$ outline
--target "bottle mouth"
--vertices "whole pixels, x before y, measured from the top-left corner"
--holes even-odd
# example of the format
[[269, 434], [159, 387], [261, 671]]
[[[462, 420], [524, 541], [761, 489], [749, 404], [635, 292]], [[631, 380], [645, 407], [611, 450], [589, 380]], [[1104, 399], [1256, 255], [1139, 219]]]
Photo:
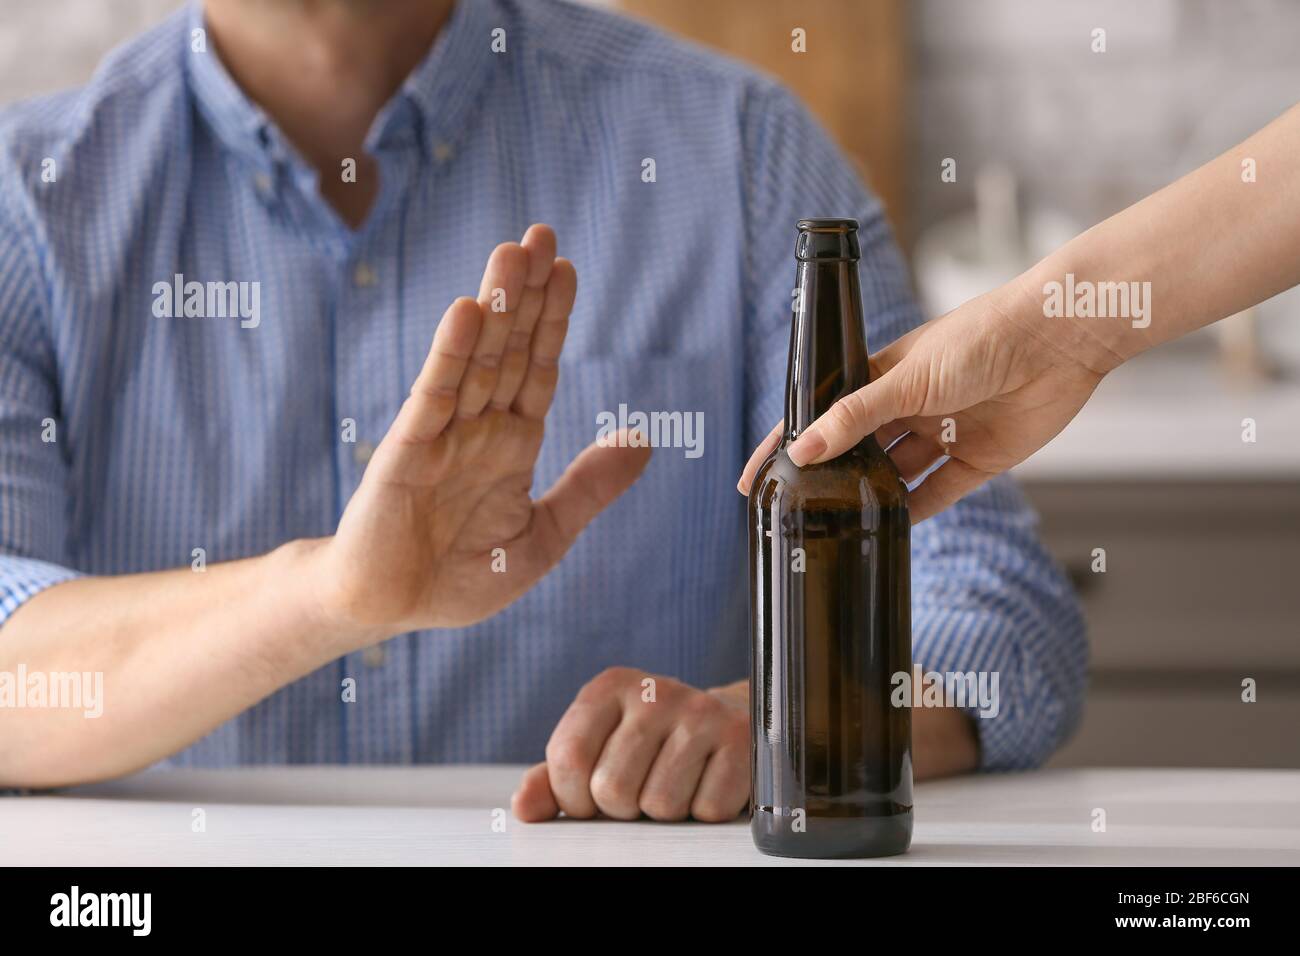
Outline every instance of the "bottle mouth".
[[799, 234], [796, 246], [796, 258], [800, 261], [857, 261], [860, 257], [857, 233], [859, 223], [853, 218], [808, 218], [797, 221]]
[[801, 231], [812, 231], [823, 232], [827, 231], [838, 232], [856, 231], [859, 227], [858, 220], [850, 218], [806, 218], [798, 221], [797, 228]]

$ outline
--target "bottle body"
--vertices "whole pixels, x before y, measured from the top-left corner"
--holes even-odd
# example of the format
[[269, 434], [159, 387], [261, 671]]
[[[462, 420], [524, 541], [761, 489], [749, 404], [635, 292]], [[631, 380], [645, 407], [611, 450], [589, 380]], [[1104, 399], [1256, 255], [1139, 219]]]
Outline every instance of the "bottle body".
[[910, 529], [905, 486], [893, 464], [872, 435], [834, 460], [797, 469], [785, 452], [791, 441], [835, 400], [866, 383], [866, 357], [854, 258], [799, 262], [800, 298], [792, 333], [786, 435], [755, 477], [749, 501], [751, 616], [751, 829], [759, 850], [776, 855], [817, 858], [883, 856], [906, 851], [912, 830], [911, 711], [891, 706], [892, 676], [911, 672], [910, 595]]

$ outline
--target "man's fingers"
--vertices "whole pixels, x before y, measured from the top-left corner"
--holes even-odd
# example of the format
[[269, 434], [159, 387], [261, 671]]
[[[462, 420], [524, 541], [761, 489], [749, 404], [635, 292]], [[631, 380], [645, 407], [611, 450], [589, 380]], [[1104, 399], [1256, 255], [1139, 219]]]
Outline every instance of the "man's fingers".
[[611, 694], [590, 694], [582, 693], [565, 713], [553, 732], [546, 749], [546, 764], [550, 789], [559, 808], [569, 816], [586, 819], [595, 815], [598, 808], [591, 795], [591, 776], [607, 740], [622, 718], [622, 707], [618, 698]]
[[541, 288], [545, 286], [557, 253], [557, 240], [553, 228], [544, 224], [532, 224], [525, 233], [521, 244], [528, 254], [529, 261], [525, 284], [529, 288]]
[[593, 518], [623, 493], [642, 473], [651, 455], [651, 448], [633, 446], [627, 432], [618, 432], [610, 445], [593, 443], [577, 456], [551, 488], [535, 503], [526, 552], [542, 572], [558, 562], [579, 534]]
[[748, 495], [753, 480], [759, 468], [779, 443], [784, 429], [784, 421], [778, 423], [753, 452], [745, 466], [737, 486], [738, 491], [743, 494]]
[[543, 290], [524, 287], [515, 319], [515, 324], [506, 341], [497, 371], [496, 382], [488, 403], [488, 407], [499, 410], [509, 410], [528, 369], [532, 331], [540, 313], [544, 294]]
[[462, 296], [454, 301], [443, 316], [435, 332], [429, 353], [389, 433], [401, 443], [412, 444], [431, 441], [439, 435], [450, 420], [457, 406], [458, 391], [482, 328], [482, 313], [477, 301]]
[[714, 751], [708, 761], [691, 804], [691, 816], [703, 822], [727, 822], [736, 818], [748, 801], [750, 775], [748, 742], [727, 744]]
[[609, 737], [592, 773], [590, 787], [592, 799], [603, 814], [614, 819], [635, 820], [641, 816], [639, 798], [643, 784], [659, 752], [669, 728], [654, 718], [657, 712], [645, 710], [658, 704], [639, 701], [630, 705], [633, 710], [625, 710], [622, 721]]
[[908, 506], [911, 523], [916, 524], [942, 511], [991, 478], [992, 474], [975, 469], [956, 459], [950, 459], [925, 478], [923, 483], [909, 493]]
[[642, 785], [638, 801], [640, 811], [657, 821], [673, 821], [685, 819], [689, 814], [692, 801], [714, 743], [711, 735], [700, 732], [700, 728], [679, 723], [663, 743]]
[[787, 450], [791, 460], [798, 466], [825, 461], [843, 453], [888, 422], [916, 414], [920, 409], [904, 407], [904, 376], [897, 365], [879, 379], [838, 401], [799, 436]]
[[480, 287], [479, 302], [483, 312], [483, 329], [477, 342], [461, 388], [456, 414], [460, 417], [474, 417], [482, 411], [494, 392], [505, 345], [514, 327], [525, 281], [529, 271], [528, 253], [517, 243], [504, 243], [496, 247], [489, 258]]
[[489, 403], [492, 408], [510, 409], [529, 366], [532, 335], [543, 308], [547, 284], [555, 261], [556, 237], [550, 226], [535, 224], [528, 229], [521, 243], [528, 257], [528, 266], [514, 326], [507, 339], [502, 356], [497, 382]]
[[547, 764], [543, 762], [535, 765], [525, 772], [511, 800], [512, 816], [523, 822], [538, 822], [552, 819], [558, 815], [560, 810], [550, 786]]
[[552, 400], [558, 379], [558, 361], [567, 332], [570, 313], [576, 296], [577, 277], [573, 265], [566, 258], [556, 258], [547, 283], [540, 315], [532, 335], [529, 365], [513, 402], [513, 409], [524, 417], [540, 420], [544, 418]]

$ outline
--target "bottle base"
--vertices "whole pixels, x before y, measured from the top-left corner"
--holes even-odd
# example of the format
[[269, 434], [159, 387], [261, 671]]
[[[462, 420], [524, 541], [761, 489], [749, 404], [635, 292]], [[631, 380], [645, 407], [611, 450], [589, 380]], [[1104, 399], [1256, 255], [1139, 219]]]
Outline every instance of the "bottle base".
[[780, 857], [810, 859], [855, 859], [885, 857], [904, 854], [910, 846], [913, 824], [912, 809], [887, 816], [847, 817], [808, 817], [803, 821], [804, 829], [800, 831], [793, 830], [791, 817], [773, 814], [770, 810], [755, 810], [751, 817], [751, 831], [756, 847], [765, 854]]

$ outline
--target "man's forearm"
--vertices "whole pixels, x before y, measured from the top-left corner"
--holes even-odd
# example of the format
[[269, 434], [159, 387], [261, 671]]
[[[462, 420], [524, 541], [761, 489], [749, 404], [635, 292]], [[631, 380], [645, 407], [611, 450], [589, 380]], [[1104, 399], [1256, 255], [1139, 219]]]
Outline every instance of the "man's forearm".
[[88, 718], [82, 710], [32, 706], [0, 708], [0, 786], [44, 787], [104, 779], [136, 770], [179, 750], [279, 688], [344, 653], [388, 635], [363, 633], [333, 622], [320, 609], [313, 594], [314, 559], [322, 542], [299, 540], [260, 557], [212, 565], [200, 573], [187, 569], [145, 574], [78, 579], [55, 585], [32, 598], [0, 629], [0, 671], [31, 674], [103, 673], [102, 715]]

